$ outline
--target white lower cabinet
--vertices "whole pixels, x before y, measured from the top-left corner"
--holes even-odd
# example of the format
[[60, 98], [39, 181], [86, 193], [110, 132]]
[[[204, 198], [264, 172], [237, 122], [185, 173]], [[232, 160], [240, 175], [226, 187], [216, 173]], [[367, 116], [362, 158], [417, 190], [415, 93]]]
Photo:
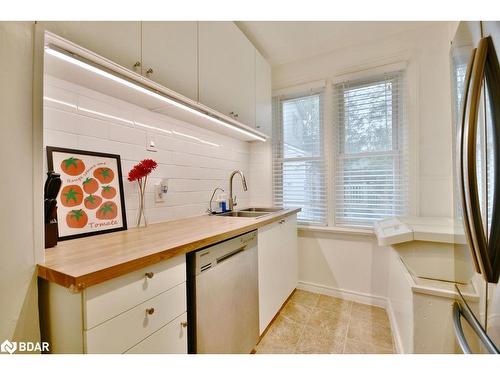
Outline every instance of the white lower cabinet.
[[160, 354], [165, 353], [178, 354], [182, 354], [186, 353], [187, 341], [187, 330], [184, 323], [187, 321], [187, 314], [184, 313], [154, 333], [126, 352], [126, 354]]
[[185, 256], [182, 255], [88, 288], [76, 294], [67, 289], [56, 284], [40, 280], [40, 305], [42, 340], [49, 342], [51, 353], [140, 353], [187, 353], [187, 330], [186, 269]]
[[267, 327], [273, 318], [296, 287], [298, 282], [297, 226], [296, 215], [292, 215], [278, 221], [258, 229], [258, 256], [259, 278], [259, 325], [261, 334]]
[[183, 283], [113, 318], [92, 329], [85, 331], [85, 344], [87, 353], [123, 353], [180, 315], [186, 312], [186, 284]]

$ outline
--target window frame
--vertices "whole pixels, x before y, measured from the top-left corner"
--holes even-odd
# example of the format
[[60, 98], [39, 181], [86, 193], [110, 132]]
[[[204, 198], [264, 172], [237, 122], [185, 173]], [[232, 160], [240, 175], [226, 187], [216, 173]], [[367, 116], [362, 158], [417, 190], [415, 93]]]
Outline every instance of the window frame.
[[[418, 105], [418, 92], [416, 91], [418, 80], [418, 71], [415, 66], [409, 63], [410, 57], [407, 53], [392, 56], [387, 63], [380, 65], [380, 61], [360, 65], [351, 70], [346, 70], [339, 72], [334, 72], [323, 80], [315, 78], [302, 84], [273, 90], [273, 100], [298, 97], [315, 92], [323, 92], [323, 134], [324, 170], [326, 193], [326, 225], [322, 226], [311, 224], [300, 223], [299, 226], [303, 229], [324, 232], [338, 233], [350, 235], [370, 235], [374, 232], [372, 227], [351, 226], [337, 223], [335, 219], [336, 215], [335, 196], [336, 154], [334, 139], [335, 130], [334, 117], [338, 115], [338, 109], [333, 106], [335, 85], [347, 81], [368, 80], [372, 77], [379, 76], [385, 73], [392, 73], [398, 71], [404, 71], [405, 93], [403, 97], [405, 129], [408, 135], [405, 143], [407, 158], [407, 202], [409, 215], [418, 215], [420, 187], [415, 177], [418, 173], [418, 156], [419, 152], [418, 131], [415, 127], [418, 119], [417, 111]], [[274, 203], [274, 172], [273, 170], [272, 198]], [[276, 115], [273, 111], [273, 130]], [[271, 162], [274, 163], [274, 154], [271, 154]]]
[[[324, 224], [318, 224], [299, 221], [300, 226], [328, 226], [330, 221], [329, 208], [329, 191], [328, 170], [329, 164], [326, 151], [327, 145], [325, 134], [326, 129], [325, 114], [325, 81], [317, 81], [308, 85], [304, 85], [295, 90], [283, 90], [277, 95], [273, 95], [273, 99], [278, 101], [279, 105], [279, 110], [273, 113], [273, 121], [280, 122], [281, 132], [279, 136], [279, 156], [281, 160], [280, 170], [281, 184], [276, 187], [275, 170], [276, 158], [275, 144], [277, 135], [274, 123], [272, 128], [273, 142], [272, 159], [273, 167], [272, 190], [272, 198], [273, 204], [276, 204], [275, 196], [277, 188], [283, 198], [283, 168], [285, 162], [302, 161], [317, 161], [323, 164], [323, 175], [325, 190], [325, 207]], [[284, 158], [283, 121], [283, 106], [284, 102], [302, 98], [311, 97], [314, 96], [319, 96], [319, 114], [321, 123], [320, 128], [319, 156], [288, 158]]]
[[[372, 73], [365, 71], [357, 77], [351, 74], [347, 79], [340, 79], [332, 83], [332, 102], [336, 102], [337, 106], [333, 110], [333, 116], [339, 118], [338, 124], [335, 119], [332, 119], [332, 128], [333, 138], [331, 143], [332, 153], [330, 160], [330, 168], [332, 171], [330, 178], [331, 186], [331, 192], [330, 201], [328, 206], [330, 210], [330, 226], [338, 228], [361, 229], [361, 230], [372, 229], [374, 225], [357, 225], [353, 223], [345, 223], [338, 221], [337, 212], [338, 208], [336, 200], [337, 186], [346, 186], [342, 183], [338, 183], [335, 178], [341, 175], [337, 170], [339, 159], [344, 160], [351, 158], [384, 156], [388, 155], [392, 156], [396, 176], [401, 176], [402, 170], [401, 162], [403, 158], [403, 153], [407, 151], [410, 160], [410, 150], [403, 150], [404, 145], [400, 138], [401, 131], [400, 127], [406, 125], [408, 134], [410, 133], [409, 124], [402, 123], [404, 120], [408, 122], [408, 118], [401, 119], [400, 105], [406, 106], [405, 97], [404, 93], [394, 93], [401, 84], [392, 85], [392, 104], [396, 100], [396, 105], [392, 105], [392, 130], [391, 150], [381, 151], [371, 151], [356, 153], [347, 153], [342, 151], [345, 146], [345, 127], [339, 130], [336, 125], [340, 124], [345, 124], [345, 105], [338, 102], [335, 86], [347, 82], [353, 83], [350, 88], [361, 87], [383, 82], [387, 80], [384, 76], [393, 76], [397, 80], [406, 80], [407, 70], [403, 69], [388, 70], [384, 72], [378, 72], [376, 68]], [[407, 175], [408, 181], [406, 202], [407, 206], [407, 213], [413, 212], [412, 206], [411, 171], [410, 165], [408, 167]], [[345, 103], [343, 97], [341, 102]], [[407, 147], [411, 148], [409, 142]], [[404, 89], [407, 90], [406, 84]]]

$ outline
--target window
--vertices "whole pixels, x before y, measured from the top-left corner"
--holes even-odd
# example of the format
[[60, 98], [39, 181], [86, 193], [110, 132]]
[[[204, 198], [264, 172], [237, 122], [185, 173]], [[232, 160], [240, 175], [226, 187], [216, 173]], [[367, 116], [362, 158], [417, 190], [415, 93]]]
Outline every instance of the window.
[[334, 117], [336, 140], [335, 149], [334, 200], [335, 224], [350, 226], [371, 226], [375, 221], [385, 217], [406, 214], [408, 210], [407, 135], [403, 96], [404, 88], [403, 72], [396, 72], [364, 80], [346, 82], [333, 86], [337, 112]]
[[322, 93], [317, 93], [304, 96], [288, 98], [274, 98], [273, 107], [274, 114], [273, 129], [273, 197], [275, 205], [286, 207], [301, 207], [302, 211], [298, 215], [298, 222], [319, 225], [326, 225], [327, 220], [326, 209], [326, 188], [324, 171], [325, 167], [323, 146]]

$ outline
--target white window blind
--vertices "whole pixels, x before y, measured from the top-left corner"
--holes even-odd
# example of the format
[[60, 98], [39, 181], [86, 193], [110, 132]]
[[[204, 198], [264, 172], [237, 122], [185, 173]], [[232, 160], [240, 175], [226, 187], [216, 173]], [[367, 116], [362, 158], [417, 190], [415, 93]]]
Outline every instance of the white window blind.
[[273, 102], [273, 197], [275, 205], [286, 207], [301, 207], [302, 211], [298, 215], [298, 222], [317, 225], [326, 225], [327, 219], [326, 211], [327, 199], [325, 177], [325, 165], [323, 145], [323, 112], [322, 93], [318, 93], [292, 98], [274, 97]]
[[409, 206], [408, 197], [408, 134], [404, 97], [405, 87], [403, 70], [358, 81], [343, 82], [334, 86], [335, 107], [336, 111], [334, 116], [336, 140], [334, 187], [335, 221], [336, 225], [369, 227], [377, 220], [387, 217], [407, 214]]

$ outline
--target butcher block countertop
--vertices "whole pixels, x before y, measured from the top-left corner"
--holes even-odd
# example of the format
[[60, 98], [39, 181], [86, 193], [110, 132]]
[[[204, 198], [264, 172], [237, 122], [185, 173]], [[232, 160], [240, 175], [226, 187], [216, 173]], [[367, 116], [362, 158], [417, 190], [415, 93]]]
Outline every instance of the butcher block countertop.
[[301, 209], [288, 209], [261, 216], [256, 218], [213, 216], [206, 215], [154, 224], [141, 228], [135, 228], [123, 231], [59, 242], [56, 247], [45, 250], [45, 262], [38, 265], [38, 276], [42, 278], [78, 292], [86, 288], [173, 257], [187, 253], [250, 231], [297, 213]]

